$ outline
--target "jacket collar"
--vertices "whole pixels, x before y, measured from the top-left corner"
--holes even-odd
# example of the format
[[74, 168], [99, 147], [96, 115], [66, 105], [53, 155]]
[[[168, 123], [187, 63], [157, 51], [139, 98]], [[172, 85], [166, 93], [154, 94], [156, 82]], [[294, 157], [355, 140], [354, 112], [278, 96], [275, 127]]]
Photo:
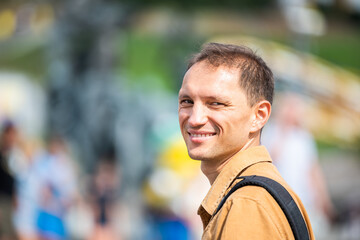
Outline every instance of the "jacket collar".
[[235, 179], [241, 172], [250, 166], [257, 163], [262, 162], [272, 162], [272, 161], [268, 152], [264, 146], [256, 146], [239, 152], [233, 156], [231, 160], [226, 164], [219, 174], [215, 180], [206, 196], [202, 202], [198, 212], [199, 216], [203, 212], [202, 208], [211, 216], [213, 214], [220, 202]]

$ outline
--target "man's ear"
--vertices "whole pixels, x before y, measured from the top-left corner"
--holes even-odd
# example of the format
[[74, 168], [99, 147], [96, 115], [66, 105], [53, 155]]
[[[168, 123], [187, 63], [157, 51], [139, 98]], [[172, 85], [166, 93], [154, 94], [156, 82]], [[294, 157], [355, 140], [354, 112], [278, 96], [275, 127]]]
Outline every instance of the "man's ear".
[[270, 116], [271, 112], [271, 105], [269, 101], [264, 100], [259, 102], [254, 106], [253, 107], [253, 118], [250, 130], [250, 132], [254, 133], [262, 129], [268, 120]]

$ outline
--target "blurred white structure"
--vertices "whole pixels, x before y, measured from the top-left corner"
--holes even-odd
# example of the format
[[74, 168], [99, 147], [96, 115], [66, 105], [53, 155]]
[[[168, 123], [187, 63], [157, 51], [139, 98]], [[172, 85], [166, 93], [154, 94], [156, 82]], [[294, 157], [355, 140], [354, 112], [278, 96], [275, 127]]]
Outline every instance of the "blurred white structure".
[[43, 132], [45, 120], [45, 94], [43, 89], [26, 76], [19, 73], [5, 72], [0, 72], [0, 122], [6, 119], [9, 119], [15, 122], [21, 133], [27, 137], [34, 138]]

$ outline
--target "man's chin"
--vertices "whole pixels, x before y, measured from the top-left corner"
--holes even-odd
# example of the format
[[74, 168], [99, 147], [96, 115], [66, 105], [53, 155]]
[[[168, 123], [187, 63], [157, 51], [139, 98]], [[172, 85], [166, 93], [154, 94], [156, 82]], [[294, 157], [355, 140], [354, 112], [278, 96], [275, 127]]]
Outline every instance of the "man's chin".
[[199, 161], [208, 160], [209, 158], [209, 154], [203, 153], [202, 152], [188, 151], [188, 154], [191, 159], [196, 160], [201, 160]]

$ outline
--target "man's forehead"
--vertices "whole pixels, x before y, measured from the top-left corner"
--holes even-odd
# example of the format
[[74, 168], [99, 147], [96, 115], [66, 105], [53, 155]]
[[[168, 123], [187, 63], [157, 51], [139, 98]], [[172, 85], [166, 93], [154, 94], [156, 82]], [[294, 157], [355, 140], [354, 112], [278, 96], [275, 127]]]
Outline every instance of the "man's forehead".
[[216, 67], [208, 63], [204, 62], [200, 62], [193, 65], [185, 74], [182, 83], [182, 88], [189, 86], [201, 84], [201, 87], [207, 87], [212, 84], [212, 85], [221, 84], [228, 84], [240, 86], [239, 82], [240, 78], [240, 74], [239, 69], [233, 68], [234, 67], [220, 66]]
[[235, 73], [240, 71], [238, 70], [240, 70], [237, 64], [227, 65], [229, 64], [224, 64], [214, 65], [206, 59], [196, 63], [190, 67], [186, 73], [190, 72], [191, 71], [198, 71], [200, 70], [210, 72], [208, 73], [219, 71], [219, 70], [231, 72]]
[[[203, 99], [212, 100], [227, 99], [234, 94], [241, 94], [245, 92], [241, 87], [239, 83], [237, 78], [235, 79], [221, 79], [223, 80], [214, 79], [210, 80], [206, 77], [200, 80], [199, 78], [193, 77], [185, 78], [181, 88], [179, 92], [179, 98], [192, 98], [199, 97]], [[222, 78], [230, 78], [225, 73]], [[222, 76], [220, 74], [216, 76]]]

